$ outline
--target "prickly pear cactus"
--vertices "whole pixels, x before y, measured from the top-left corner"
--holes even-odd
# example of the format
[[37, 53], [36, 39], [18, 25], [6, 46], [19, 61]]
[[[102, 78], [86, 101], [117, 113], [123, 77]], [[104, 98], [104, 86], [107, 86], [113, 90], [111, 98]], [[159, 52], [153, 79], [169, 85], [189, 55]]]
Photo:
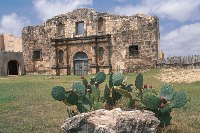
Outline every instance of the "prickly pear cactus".
[[140, 72], [136, 77], [135, 84], [136, 88], [138, 89], [142, 89], [143, 85], [143, 76]]
[[124, 77], [124, 75], [120, 72], [115, 72], [112, 76], [112, 82], [114, 86], [120, 86], [122, 84]]
[[113, 103], [114, 103], [119, 100], [122, 96], [121, 94], [117, 92], [113, 89], [112, 90], [112, 95]]
[[67, 95], [66, 91], [65, 90], [62, 86], [57, 86], [53, 87], [53, 88], [51, 92], [52, 97], [56, 100], [61, 101], [66, 99]]
[[133, 84], [128, 84], [125, 88], [125, 90], [129, 91], [127, 92], [132, 92], [132, 90]]
[[106, 74], [103, 72], [98, 72], [95, 77], [95, 81], [99, 84], [103, 83], [104, 82], [106, 78]]
[[107, 83], [104, 90], [104, 99], [108, 99], [110, 95], [110, 90], [107, 85]]
[[90, 79], [90, 83], [92, 86], [95, 82], [95, 77], [91, 77]]
[[79, 98], [79, 103], [77, 104], [77, 108], [80, 113], [87, 112], [91, 109], [90, 102], [88, 98], [84, 97], [83, 96], [80, 100]]
[[180, 108], [184, 106], [187, 102], [187, 100], [186, 93], [184, 91], [180, 91], [176, 93], [171, 102], [170, 107], [173, 108]]
[[67, 99], [66, 97], [66, 102], [72, 105], [77, 105], [78, 103], [78, 95], [77, 94], [72, 92], [73, 93], [68, 94]]
[[92, 86], [91, 88], [93, 97], [95, 102], [96, 100], [98, 102], [100, 98], [100, 91], [96, 86]]
[[86, 94], [86, 89], [84, 84], [80, 82], [74, 82], [72, 86], [73, 92], [74, 92], [79, 96], [85, 96]]
[[111, 73], [109, 79], [109, 88], [112, 88], [113, 87], [113, 83], [112, 79], [113, 73]]
[[103, 107], [103, 105], [99, 102], [97, 102], [95, 101], [93, 106], [94, 110], [102, 109]]
[[142, 102], [147, 108], [152, 109], [158, 109], [160, 106], [162, 102], [159, 97], [152, 93], [147, 93], [147, 94], [143, 96], [143, 98]]
[[88, 82], [86, 78], [85, 77], [82, 81], [82, 82], [85, 86], [87, 89]]
[[170, 125], [170, 122], [172, 118], [170, 114], [170, 112], [166, 112], [168, 113], [163, 114], [165, 115], [157, 116], [160, 121], [160, 127], [162, 127], [162, 128], [167, 126]]
[[127, 90], [125, 90], [118, 88], [114, 88], [114, 90], [123, 96], [127, 98], [133, 99], [132, 98], [131, 92], [130, 94]]
[[152, 93], [156, 95], [157, 95], [157, 94], [156, 90], [148, 88], [144, 90], [143, 91], [143, 95], [147, 94], [148, 93]]
[[166, 100], [172, 100], [174, 96], [176, 93], [171, 85], [165, 85], [161, 87], [160, 91], [160, 95], [161, 97], [165, 97]]

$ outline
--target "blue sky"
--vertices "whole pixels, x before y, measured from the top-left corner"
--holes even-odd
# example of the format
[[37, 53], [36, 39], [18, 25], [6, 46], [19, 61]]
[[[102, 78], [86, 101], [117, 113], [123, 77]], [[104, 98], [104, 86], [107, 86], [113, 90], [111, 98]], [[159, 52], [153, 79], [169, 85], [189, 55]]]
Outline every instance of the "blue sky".
[[143, 13], [149, 15], [155, 15], [159, 17], [160, 21], [160, 31], [161, 35], [160, 42], [160, 48], [165, 54], [165, 56], [182, 55], [189, 55], [200, 54], [200, 0], [0, 0], [0, 33], [8, 33], [13, 34], [17, 36], [21, 36], [21, 31], [24, 26], [31, 25], [36, 25], [44, 23], [47, 19], [60, 14], [69, 12], [77, 8], [82, 7], [86, 7], [93, 8], [100, 12], [107, 12], [114, 13], [122, 15], [133, 15], [137, 13]]

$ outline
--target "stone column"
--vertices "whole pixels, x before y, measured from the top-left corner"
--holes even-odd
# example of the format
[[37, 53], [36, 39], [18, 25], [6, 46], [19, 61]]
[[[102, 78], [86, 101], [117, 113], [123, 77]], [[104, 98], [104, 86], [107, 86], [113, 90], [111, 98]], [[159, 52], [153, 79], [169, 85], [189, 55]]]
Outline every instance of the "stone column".
[[57, 63], [57, 48], [55, 48], [55, 50], [53, 58], [53, 67], [56, 67]]
[[104, 63], [105, 66], [109, 66], [110, 64], [110, 57], [109, 52], [110, 54], [109, 50], [110, 52], [110, 46], [107, 44], [105, 48], [104, 59], [105, 62]]
[[67, 47], [64, 51], [64, 66], [65, 68], [68, 64], [67, 59], [68, 61], [68, 49]]
[[96, 46], [92, 46], [91, 48], [92, 58], [92, 63], [90, 64], [94, 65], [98, 65], [95, 63], [97, 62], [96, 59]]

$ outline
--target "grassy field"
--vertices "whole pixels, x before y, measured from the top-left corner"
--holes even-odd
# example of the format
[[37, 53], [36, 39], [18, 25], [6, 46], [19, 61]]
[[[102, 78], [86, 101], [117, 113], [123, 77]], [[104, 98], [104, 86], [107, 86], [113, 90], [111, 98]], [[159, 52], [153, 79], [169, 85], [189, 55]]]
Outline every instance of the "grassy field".
[[[41, 75], [37, 76], [25, 75], [27, 76], [15, 77], [0, 77], [0, 133], [7, 133], [14, 132], [12, 133], [31, 132], [53, 132], [62, 132], [60, 127], [64, 120], [67, 116], [66, 107], [63, 103], [53, 100], [50, 94], [52, 87], [56, 85], [60, 85], [66, 88], [66, 89], [70, 89], [71, 84], [75, 81], [80, 80], [80, 76], [61, 76], [56, 79], [49, 79], [49, 76], [43, 76]], [[175, 88], [185, 90], [187, 94], [191, 99], [186, 106], [180, 109], [174, 109], [172, 113], [172, 124], [162, 132], [193, 133], [199, 133], [200, 131], [200, 82], [195, 82], [190, 84], [182, 83], [173, 83]], [[144, 73], [145, 83], [153, 85], [153, 88], [159, 88], [163, 83], [153, 77], [161, 71], [159, 69], [155, 69]], [[133, 83], [136, 75], [134, 74], [128, 74], [128, 82]], [[103, 88], [103, 85], [99, 86]]]

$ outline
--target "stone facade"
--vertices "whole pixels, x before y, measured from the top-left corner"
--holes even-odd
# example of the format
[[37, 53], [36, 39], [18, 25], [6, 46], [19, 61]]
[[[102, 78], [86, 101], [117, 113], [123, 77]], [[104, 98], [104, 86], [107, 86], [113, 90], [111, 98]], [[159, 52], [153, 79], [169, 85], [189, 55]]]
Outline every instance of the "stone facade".
[[14, 36], [11, 34], [0, 34], [0, 49], [5, 51], [18, 52], [22, 52], [22, 39], [18, 37]]
[[0, 75], [21, 75], [25, 74], [24, 60], [22, 52], [22, 39], [9, 34], [0, 34]]
[[43, 25], [24, 27], [22, 33], [22, 41], [25, 64], [26, 71], [29, 73], [36, 72], [40, 73], [45, 72], [56, 74], [74, 74], [78, 75], [93, 74], [99, 71], [103, 71], [106, 73], [113, 71], [120, 70], [130, 72], [138, 69], [151, 68], [155, 66], [158, 57], [159, 43], [159, 22], [157, 17], [153, 16], [147, 16], [142, 14], [138, 14], [131, 16], [124, 16], [108, 13], [100, 13], [92, 9], [81, 8], [68, 13], [59, 15], [47, 20]]
[[2, 76], [9, 75], [23, 75], [25, 74], [24, 61], [22, 52], [14, 52], [0, 51], [0, 75], [4, 75]]

